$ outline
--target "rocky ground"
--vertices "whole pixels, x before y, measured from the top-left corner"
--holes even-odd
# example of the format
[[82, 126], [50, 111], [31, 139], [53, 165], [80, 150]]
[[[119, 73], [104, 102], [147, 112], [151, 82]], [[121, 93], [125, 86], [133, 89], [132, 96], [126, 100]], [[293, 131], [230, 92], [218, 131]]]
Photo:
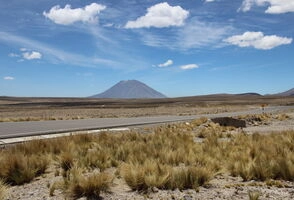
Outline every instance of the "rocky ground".
[[[232, 177], [225, 174], [220, 174], [215, 177], [206, 187], [200, 187], [198, 191], [192, 190], [186, 190], [182, 191], [176, 190], [173, 191], [169, 190], [158, 190], [156, 188], [148, 193], [144, 194], [132, 191], [121, 179], [116, 179], [113, 184], [110, 193], [102, 193], [101, 195], [102, 199], [117, 200], [127, 200], [132, 199], [136, 200], [153, 199], [169, 200], [170, 199], [188, 200], [197, 199], [209, 199], [213, 200], [220, 199], [249, 199], [249, 194], [258, 194], [260, 199], [272, 199], [289, 200], [294, 199], [294, 183], [286, 181], [278, 181], [271, 186], [271, 183], [257, 182], [255, 181], [243, 182], [240, 177]], [[63, 178], [54, 176], [54, 171], [49, 169], [46, 175], [38, 178], [31, 183], [20, 186], [14, 186], [9, 189], [9, 197], [6, 199], [13, 200], [17, 199], [22, 200], [39, 200], [43, 199], [54, 200], [64, 200], [66, 197], [61, 190], [56, 189], [51, 197], [50, 192], [50, 187], [54, 182], [63, 180], [61, 179]], [[80, 200], [84, 199], [86, 198], [80, 198]]]
[[[260, 197], [257, 199], [279, 199], [287, 200], [294, 199], [294, 182], [284, 181], [270, 181], [264, 182], [252, 181], [244, 182], [241, 177], [232, 177], [225, 173], [219, 173], [206, 185], [196, 190], [187, 190], [181, 191], [177, 190], [173, 191], [169, 190], [159, 190], [155, 188], [147, 193], [143, 194], [131, 190], [122, 179], [115, 179], [110, 192], [101, 194], [101, 199], [121, 200], [134, 199], [140, 200], [147, 199], [160, 199], [164, 200], [173, 199], [189, 200], [196, 199], [249, 199], [249, 195], [255, 195]], [[11, 186], [8, 191], [8, 197], [4, 200], [13, 200], [17, 199], [26, 200], [39, 200], [43, 199], [54, 200], [62, 200], [67, 199], [66, 195], [59, 189], [50, 192], [50, 189], [55, 182], [62, 181], [62, 175], [56, 176], [56, 168], [53, 164], [43, 176], [37, 178], [30, 183], [20, 186]], [[246, 128], [233, 130], [232, 133], [237, 134], [241, 132], [248, 134], [252, 134], [256, 132], [263, 133], [269, 133], [273, 131], [294, 130], [294, 113], [292, 110], [285, 114], [290, 117], [282, 120], [274, 117], [260, 122], [258, 120], [251, 123]]]

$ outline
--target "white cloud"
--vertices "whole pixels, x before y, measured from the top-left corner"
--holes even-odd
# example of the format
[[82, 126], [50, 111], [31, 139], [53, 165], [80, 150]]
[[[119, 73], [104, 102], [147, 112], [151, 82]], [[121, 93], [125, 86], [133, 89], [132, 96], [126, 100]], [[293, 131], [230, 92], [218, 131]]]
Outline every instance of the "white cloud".
[[8, 56], [11, 57], [20, 57], [20, 55], [13, 53], [9, 53]]
[[31, 51], [33, 52], [25, 52], [22, 54], [24, 59], [29, 60], [37, 59], [41, 59], [42, 58], [42, 54], [41, 53], [36, 51]]
[[189, 64], [185, 65], [179, 67], [183, 70], [187, 70], [199, 68], [200, 67], [196, 64]]
[[7, 76], [2, 78], [5, 80], [14, 80], [16, 78], [9, 76]]
[[[121, 63], [112, 60], [95, 57], [91, 57], [85, 56], [82, 55], [64, 51], [60, 49], [55, 48], [47, 44], [37, 41], [29, 39], [25, 37], [14, 35], [13, 34], [0, 31], [0, 41], [7, 43], [11, 45], [12, 44], [17, 46], [21, 45], [22, 46], [26, 46], [31, 49], [35, 49], [45, 54], [47, 59], [49, 59], [52, 63], [56, 64], [57, 63], [65, 63], [82, 67], [96, 67], [102, 64], [110, 66], [115, 67]], [[20, 60], [18, 61], [22, 61], [24, 60]]]
[[20, 52], [21, 51], [23, 52], [28, 51], [28, 49], [23, 47], [24, 48], [20, 48]]
[[276, 47], [282, 45], [290, 44], [292, 42], [292, 38], [282, 37], [281, 37], [274, 35], [265, 36], [262, 32], [246, 32], [244, 33], [245, 34], [232, 36], [224, 40], [224, 41], [233, 45], [236, 45], [240, 47], [253, 47], [257, 49], [266, 50], [268, 50]]
[[64, 8], [62, 8], [58, 5], [52, 7], [48, 13], [44, 11], [43, 15], [51, 20], [55, 23], [57, 24], [68, 25], [81, 21], [85, 23], [97, 23], [98, 19], [98, 15], [102, 10], [106, 9], [106, 6], [100, 4], [94, 3], [91, 4], [86, 6], [82, 8], [77, 8], [73, 9], [72, 10], [71, 5], [67, 4]]
[[40, 52], [34, 51], [30, 51], [29, 49], [25, 48], [20, 48], [21, 54], [12, 53], [8, 54], [9, 57], [16, 58], [22, 57], [23, 58], [17, 61], [20, 62], [24, 61], [24, 59], [29, 60], [37, 59], [41, 59], [42, 58], [42, 54]]
[[170, 60], [168, 60], [164, 63], [158, 65], [158, 67], [167, 67], [173, 64], [173, 61], [169, 59]]
[[233, 27], [221, 24], [204, 22], [200, 21], [196, 18], [191, 18], [185, 26], [179, 29], [173, 30], [164, 35], [155, 33], [147, 30], [142, 30], [136, 31], [140, 34], [140, 38], [144, 43], [145, 45], [162, 48], [166, 48], [176, 50], [187, 50], [200, 48], [207, 47], [217, 48], [223, 46], [223, 38], [226, 38], [234, 29]]
[[266, 9], [265, 13], [272, 14], [280, 14], [290, 12], [294, 12], [294, 1], [292, 0], [244, 0], [242, 3], [241, 7], [238, 9], [241, 11], [246, 12], [250, 10], [254, 5], [259, 6], [268, 6], [267, 11]]
[[216, 0], [205, 0], [205, 2], [214, 2]]
[[148, 28], [153, 27], [160, 28], [174, 26], [181, 26], [183, 25], [185, 20], [188, 16], [189, 15], [189, 11], [184, 10], [182, 7], [178, 6], [170, 6], [167, 2], [163, 2], [152, 6], [147, 9], [147, 14], [138, 18], [134, 21], [128, 21], [126, 25], [125, 24], [125, 28], [141, 28], [145, 27]]

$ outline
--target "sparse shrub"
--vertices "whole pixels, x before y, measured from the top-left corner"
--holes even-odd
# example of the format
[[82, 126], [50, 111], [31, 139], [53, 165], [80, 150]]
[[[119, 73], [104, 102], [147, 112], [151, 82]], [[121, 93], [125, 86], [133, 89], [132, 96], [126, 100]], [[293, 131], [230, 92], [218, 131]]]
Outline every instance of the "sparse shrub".
[[249, 200], [258, 200], [261, 194], [259, 191], [248, 191]]
[[0, 178], [4, 179], [7, 183], [14, 185], [18, 185], [29, 182], [35, 177], [40, 175], [44, 173], [47, 167], [48, 167], [49, 161], [47, 156], [37, 156], [39, 155], [31, 156], [25, 156], [19, 153], [13, 154], [9, 153], [5, 153], [1, 159], [1, 161]]
[[143, 165], [136, 163], [126, 164], [122, 165], [120, 173], [125, 180], [128, 185], [134, 190], [141, 191], [145, 191], [149, 189], [154, 187], [162, 189], [164, 189], [167, 187], [167, 183], [169, 180], [171, 171], [171, 167], [167, 165], [160, 164], [158, 161], [154, 160], [146, 160]]
[[281, 179], [290, 181], [294, 180], [294, 163], [293, 148], [293, 136], [287, 132], [284, 133], [265, 135], [254, 134], [250, 136], [241, 135], [236, 138], [232, 147], [232, 152], [230, 156], [230, 160], [228, 163], [228, 168], [233, 176], [241, 176], [245, 180], [259, 180], [263, 181], [269, 179]]
[[144, 178], [145, 173], [143, 167], [138, 164], [124, 164], [121, 168], [121, 169], [120, 173], [126, 182], [130, 187], [133, 190], [141, 191], [149, 189], [145, 183]]
[[177, 188], [181, 190], [184, 189], [195, 189], [202, 185], [204, 185], [212, 176], [211, 172], [203, 167], [172, 167], [167, 165], [163, 165], [154, 160], [147, 160], [144, 165], [136, 164], [124, 164], [121, 169], [121, 173], [127, 184], [134, 190], [145, 191], [153, 187], [156, 187], [162, 189], [175, 189]]
[[68, 190], [69, 196], [71, 196], [74, 198], [79, 198], [83, 197], [92, 198], [99, 198], [101, 192], [105, 192], [109, 191], [110, 184], [112, 183], [113, 179], [113, 178], [110, 174], [106, 173], [92, 173], [94, 174], [85, 175], [79, 174], [75, 174], [73, 178], [69, 183]]
[[60, 165], [62, 169], [66, 172], [72, 168], [74, 161], [74, 157], [73, 153], [69, 151], [64, 151], [66, 152], [62, 152], [60, 156]]
[[198, 187], [203, 185], [209, 181], [212, 176], [212, 172], [207, 169], [203, 167], [190, 166], [192, 167], [188, 167], [180, 168], [182, 167], [175, 168], [172, 170], [171, 177], [168, 182], [167, 184], [167, 188], [170, 189], [181, 189], [179, 190], [188, 189], [197, 189]]
[[54, 192], [56, 189], [56, 185], [54, 182], [49, 188], [49, 196], [54, 196]]
[[91, 149], [91, 151], [88, 151], [88, 152], [83, 159], [83, 165], [87, 167], [94, 168], [99, 168], [101, 172], [108, 168], [112, 166], [112, 164], [113, 164], [111, 155], [107, 152], [107, 148], [106, 150], [98, 149]]

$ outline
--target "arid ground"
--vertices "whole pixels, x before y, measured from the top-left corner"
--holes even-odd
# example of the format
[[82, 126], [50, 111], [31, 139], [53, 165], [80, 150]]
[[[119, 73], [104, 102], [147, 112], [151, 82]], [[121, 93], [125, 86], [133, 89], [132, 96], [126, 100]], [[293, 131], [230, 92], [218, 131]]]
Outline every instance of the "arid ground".
[[[8, 186], [3, 188], [0, 182], [0, 193], [6, 194], [5, 200], [24, 199], [31, 200], [48, 199], [57, 200], [74, 198], [79, 199], [179, 199], [183, 200], [200, 199], [294, 199], [294, 110], [288, 110], [282, 113], [273, 113], [238, 117], [246, 121], [246, 128], [223, 127], [214, 123], [209, 119], [201, 119], [178, 123], [139, 127], [134, 127], [122, 132], [109, 132], [96, 135], [84, 135], [23, 144], [6, 148], [0, 151], [0, 159], [1, 163], [0, 176]], [[214, 113], [259, 108], [263, 106], [294, 105], [294, 98], [289, 98], [238, 96], [231, 97], [225, 96], [221, 99], [197, 97], [193, 98], [139, 101], [135, 100], [125, 101], [114, 100], [108, 101], [92, 99], [19, 99], [1, 98], [1, 119], [16, 121], [28, 118], [27, 120], [58, 120], [99, 117], [161, 115], [188, 115], [204, 113]], [[100, 174], [106, 175], [105, 184], [94, 187], [87, 181]], [[20, 155], [22, 163], [33, 163], [35, 167], [42, 166], [41, 170], [37, 167], [27, 177], [26, 173], [32, 169], [16, 160]], [[19, 175], [24, 175], [20, 180]]]
[[294, 105], [294, 97], [281, 97], [267, 96], [245, 95], [209, 95], [207, 96], [203, 96], [179, 98], [157, 99], [150, 99], [138, 100], [134, 99], [128, 100], [104, 99], [70, 98], [24, 98], [0, 97], [0, 121], [16, 121], [61, 120], [71, 119], [92, 118], [119, 117], [155, 116], [156, 115], [190, 115], [212, 113], [230, 112], [231, 111], [246, 110], [252, 108], [261, 108], [262, 105], [266, 106], [289, 105]]

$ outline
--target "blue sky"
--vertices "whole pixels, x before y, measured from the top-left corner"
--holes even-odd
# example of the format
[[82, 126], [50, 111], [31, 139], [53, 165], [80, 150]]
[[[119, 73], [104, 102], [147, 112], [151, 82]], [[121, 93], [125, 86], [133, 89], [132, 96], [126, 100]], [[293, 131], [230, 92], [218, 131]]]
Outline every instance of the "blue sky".
[[102, 92], [121, 80], [135, 79], [143, 82], [170, 97], [200, 95], [216, 93], [233, 93], [256, 92], [263, 94], [275, 93], [294, 88], [294, 4], [293, 0], [188, 0], [168, 1], [146, 0], [37, 0], [0, 0], [0, 95], [15, 96], [85, 97]]

